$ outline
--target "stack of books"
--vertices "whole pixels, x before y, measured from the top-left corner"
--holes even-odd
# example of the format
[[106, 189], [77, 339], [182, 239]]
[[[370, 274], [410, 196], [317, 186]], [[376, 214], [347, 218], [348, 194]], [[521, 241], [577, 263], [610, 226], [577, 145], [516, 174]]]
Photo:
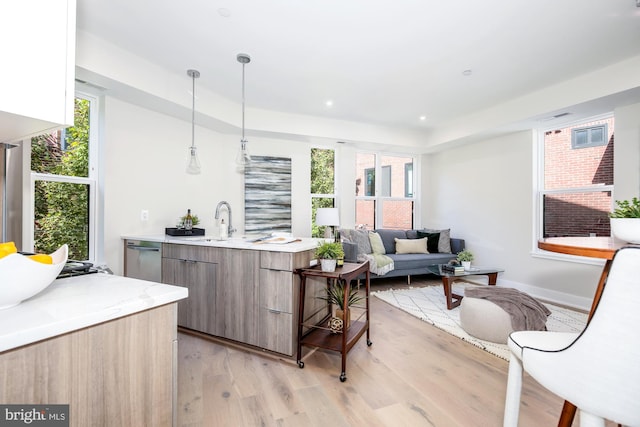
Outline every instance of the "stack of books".
[[463, 266], [461, 265], [457, 265], [445, 264], [443, 265], [442, 266], [442, 271], [446, 273], [457, 275], [459, 275], [464, 274], [465, 270]]

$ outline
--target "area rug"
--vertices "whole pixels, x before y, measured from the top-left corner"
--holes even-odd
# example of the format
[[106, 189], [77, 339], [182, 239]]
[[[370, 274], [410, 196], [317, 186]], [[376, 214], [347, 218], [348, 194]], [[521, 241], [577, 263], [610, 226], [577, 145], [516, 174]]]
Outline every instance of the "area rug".
[[[478, 339], [466, 333], [461, 327], [459, 315], [460, 307], [447, 311], [443, 287], [440, 285], [405, 289], [378, 291], [370, 293], [374, 296], [432, 325], [505, 360], [509, 359], [510, 352], [506, 344], [500, 344]], [[580, 332], [584, 329], [587, 319], [587, 314], [546, 303], [551, 312], [547, 322], [548, 331], [573, 332]], [[464, 288], [471, 286], [479, 286], [466, 283], [453, 283], [453, 292], [460, 295], [464, 295]]]

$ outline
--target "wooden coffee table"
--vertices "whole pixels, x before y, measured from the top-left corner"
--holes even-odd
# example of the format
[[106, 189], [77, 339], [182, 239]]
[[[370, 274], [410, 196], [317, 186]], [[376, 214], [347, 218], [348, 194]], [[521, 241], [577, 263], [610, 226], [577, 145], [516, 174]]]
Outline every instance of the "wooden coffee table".
[[435, 265], [427, 266], [429, 272], [442, 278], [442, 281], [447, 304], [447, 309], [450, 310], [460, 305], [463, 296], [452, 293], [452, 283], [457, 280], [468, 276], [477, 275], [484, 275], [488, 276], [488, 285], [495, 285], [497, 280], [497, 275], [505, 270], [501, 269], [482, 267], [474, 267], [470, 270], [466, 270], [462, 273], [455, 274], [442, 269], [443, 264], [439, 264]]

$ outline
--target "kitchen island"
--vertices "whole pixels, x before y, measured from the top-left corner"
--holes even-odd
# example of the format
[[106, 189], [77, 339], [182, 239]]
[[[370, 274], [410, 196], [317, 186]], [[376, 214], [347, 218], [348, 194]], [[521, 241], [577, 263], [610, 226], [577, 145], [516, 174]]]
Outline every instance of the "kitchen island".
[[14, 307], [0, 311], [0, 403], [5, 404], [69, 404], [70, 426], [98, 425], [172, 425], [174, 418], [173, 404], [175, 400], [177, 351], [176, 302], [187, 297], [188, 292], [185, 288], [100, 273], [57, 280], [42, 292]]
[[[204, 337], [221, 338], [262, 351], [267, 351], [293, 358], [297, 344], [297, 333], [299, 298], [299, 277], [293, 272], [299, 268], [309, 267], [314, 259], [318, 240], [310, 238], [294, 239], [287, 243], [271, 243], [240, 238], [218, 240], [204, 236], [182, 237], [161, 235], [157, 236], [123, 236], [125, 249], [129, 240], [162, 243], [161, 282], [189, 288], [189, 297], [178, 304], [178, 324], [181, 331], [194, 333]], [[307, 286], [309, 290], [305, 300], [305, 312], [313, 319], [321, 319], [328, 310], [327, 302], [318, 298], [324, 290], [325, 283], [321, 280], [315, 280]], [[125, 257], [125, 276], [128, 267]]]

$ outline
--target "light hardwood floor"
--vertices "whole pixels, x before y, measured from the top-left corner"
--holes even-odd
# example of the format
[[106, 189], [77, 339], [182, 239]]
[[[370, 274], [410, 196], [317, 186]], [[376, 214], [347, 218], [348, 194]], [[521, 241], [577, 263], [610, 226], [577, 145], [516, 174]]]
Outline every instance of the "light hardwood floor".
[[[283, 360], [184, 334], [179, 334], [178, 391], [178, 425], [183, 426], [427, 426], [502, 426], [508, 363], [484, 351], [372, 297], [371, 302], [371, 347], [367, 347], [364, 336], [348, 354], [345, 383], [339, 382], [340, 354], [331, 352], [307, 350], [304, 369], [300, 369], [293, 360]], [[562, 400], [525, 375], [521, 405], [520, 426], [555, 426], [562, 406]], [[403, 280], [384, 279], [372, 282], [372, 291], [406, 286]], [[435, 285], [438, 281], [412, 278], [412, 286]]]

